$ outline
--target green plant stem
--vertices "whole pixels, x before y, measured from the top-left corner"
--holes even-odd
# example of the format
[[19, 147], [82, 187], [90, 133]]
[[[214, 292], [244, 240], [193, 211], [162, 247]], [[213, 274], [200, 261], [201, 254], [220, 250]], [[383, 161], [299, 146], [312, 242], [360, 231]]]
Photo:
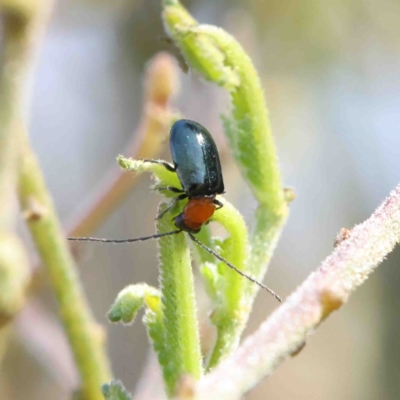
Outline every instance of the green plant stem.
[[[271, 259], [284, 225], [287, 219], [289, 210], [287, 203], [283, 203], [279, 214], [270, 211], [268, 207], [259, 206], [255, 213], [256, 219], [256, 224], [251, 236], [250, 243], [251, 241], [250, 254], [248, 265], [248, 270], [257, 280], [262, 280], [267, 271], [268, 265]], [[250, 308], [258, 289], [257, 285], [247, 285], [246, 303]]]
[[[243, 217], [230, 203], [223, 199], [218, 199], [224, 206], [214, 214], [212, 221], [216, 221], [224, 227], [230, 235], [225, 246], [223, 244], [223, 255], [226, 259], [234, 264], [239, 270], [244, 270], [247, 257], [247, 229]], [[238, 312], [238, 305], [242, 296], [242, 292], [246, 278], [242, 277], [223, 263], [220, 263], [220, 270], [222, 270], [226, 280], [226, 283], [224, 288], [226, 305], [232, 317]]]
[[372, 215], [369, 219], [353, 228], [346, 237], [322, 263], [302, 284], [259, 328], [254, 334], [247, 338], [238, 350], [231, 356], [225, 360], [199, 383], [196, 389], [197, 400], [234, 400], [239, 399], [264, 378], [272, 373], [283, 361], [298, 354], [304, 346], [309, 337], [331, 313], [337, 310], [348, 300], [351, 293], [367, 279], [377, 266], [381, 263], [400, 241], [400, 184]]
[[29, 146], [27, 139], [24, 139], [21, 157], [19, 194], [22, 208], [27, 218], [27, 224], [43, 263], [47, 270], [58, 301], [60, 315], [68, 337], [82, 381], [81, 393], [84, 399], [89, 400], [102, 399], [101, 385], [111, 378], [111, 374], [104, 348], [104, 338], [102, 330], [94, 321], [84, 295], [72, 257], [68, 249], [67, 243], [56, 215], [52, 201], [47, 191], [44, 180], [35, 156]]
[[160, 293], [157, 289], [144, 283], [131, 285], [124, 288], [119, 294], [107, 314], [110, 322], [121, 322], [124, 324], [132, 324], [134, 321], [139, 310], [149, 303], [151, 306], [154, 302], [154, 310], [158, 310], [157, 304], [159, 303]]
[[[162, 308], [161, 299], [158, 299], [157, 303], [152, 305], [152, 307], [147, 306], [143, 319], [143, 322], [146, 327], [147, 331], [149, 337], [155, 353], [158, 359], [159, 365], [165, 368], [169, 362], [169, 347], [166, 341], [166, 336], [164, 322], [164, 314]], [[166, 372], [164, 368], [164, 372]]]
[[[235, 68], [240, 77], [241, 85], [231, 91], [233, 107], [232, 112], [233, 116], [232, 120], [225, 119], [226, 130], [239, 165], [243, 168], [243, 173], [260, 205], [255, 214], [256, 225], [251, 237], [251, 247], [247, 270], [261, 281], [266, 273], [271, 258], [288, 215], [288, 205], [284, 197], [272, 132], [262, 88], [260, 81], [250, 59], [233, 37], [221, 29], [208, 26], [199, 26], [194, 30], [199, 34], [205, 34], [213, 39], [225, 56], [225, 64]], [[246, 302], [250, 309], [259, 288], [254, 285], [247, 285], [248, 289], [246, 298]]]
[[200, 25], [192, 31], [198, 34], [211, 38], [215, 44], [224, 55], [225, 65], [229, 66], [237, 72], [240, 78], [240, 84], [230, 91], [232, 98], [232, 118], [227, 123], [232, 127], [226, 127], [227, 133], [230, 140], [234, 155], [252, 191], [258, 202], [266, 207], [271, 211], [279, 211], [284, 201], [284, 196], [270, 122], [263, 91], [259, 77], [250, 59], [238, 42], [230, 35], [220, 28], [209, 26]]
[[[198, 265], [207, 262], [215, 263], [215, 257], [211, 254], [199, 246], [193, 244], [192, 248], [195, 252], [197, 256], [195, 259]], [[204, 225], [200, 231], [196, 236], [198, 240], [209, 248], [213, 248], [211, 232], [208, 225]]]
[[[176, 173], [167, 170], [163, 165], [152, 163], [146, 162], [142, 160], [137, 160], [120, 155], [117, 157], [117, 161], [121, 167], [127, 171], [135, 171], [136, 173], [147, 172], [151, 172], [158, 182], [159, 180], [162, 186], [172, 186], [178, 188], [182, 188]], [[176, 194], [167, 191], [163, 191], [163, 194], [167, 196], [169, 195], [175, 198]]]
[[14, 150], [7, 147], [7, 151], [16, 152], [15, 147], [18, 143], [19, 169], [19, 190], [20, 200], [27, 223], [44, 264], [47, 268], [59, 302], [60, 311], [82, 379], [82, 397], [87, 400], [102, 399], [100, 388], [102, 383], [110, 377], [109, 367], [102, 347], [100, 329], [95, 325], [83, 295], [73, 262], [53, 207], [51, 199], [47, 192], [37, 161], [29, 146], [23, 131], [21, 113], [24, 80], [35, 45], [40, 37], [43, 30], [50, 7], [50, 1], [20, 1], [0, 0], [0, 6], [5, 13], [4, 24], [4, 47], [0, 86], [0, 116], [1, 130], [6, 129], [13, 136]]
[[[225, 279], [224, 285], [221, 289], [223, 292], [220, 303], [217, 307], [213, 314], [212, 320], [217, 329], [217, 339], [210, 357], [207, 368], [212, 369], [217, 364], [220, 359], [224, 357], [237, 347], [240, 337], [234, 333], [243, 329], [243, 324], [246, 320], [245, 316], [246, 312], [243, 302], [243, 295], [246, 284], [245, 278], [241, 276], [223, 263], [219, 263], [219, 272]], [[247, 240], [247, 230], [243, 219], [239, 212], [229, 203], [221, 198], [220, 200], [225, 206], [216, 212], [212, 220], [221, 224], [226, 229], [230, 236], [228, 240], [222, 245], [223, 251], [222, 255], [237, 268], [244, 271], [246, 262], [248, 245]]]
[[102, 390], [104, 397], [105, 400], [132, 400], [131, 396], [123, 385], [121, 381], [117, 380], [114, 380], [111, 382], [103, 385]]
[[[170, 36], [179, 47], [189, 66], [195, 70], [204, 78], [226, 89], [231, 96], [232, 106], [231, 116], [224, 118], [224, 126], [232, 151], [245, 179], [260, 204], [255, 216], [257, 226], [251, 236], [249, 257], [243, 270], [262, 281], [288, 212], [288, 208], [284, 196], [268, 113], [260, 80], [251, 61], [239, 43], [230, 35], [220, 28], [199, 24], [177, 0], [163, 0], [163, 18], [166, 30]], [[210, 360], [210, 367], [216, 365], [233, 348], [232, 343], [237, 344], [249, 315], [258, 287], [246, 284], [247, 289], [241, 293], [241, 324], [236, 324], [226, 320], [218, 330], [216, 348]]]
[[257, 200], [271, 210], [279, 211], [281, 206], [284, 202], [284, 198], [279, 169], [271, 128], [261, 83], [257, 73], [250, 59], [241, 46], [233, 37], [223, 30], [213, 26], [199, 25], [178, 1], [164, 1], [163, 14], [164, 21], [167, 31], [181, 49], [190, 66], [207, 79], [228, 90], [232, 98], [232, 118], [225, 119], [227, 133], [235, 157]]
[[18, 128], [21, 124], [25, 77], [30, 65], [31, 42], [37, 35], [37, 28], [41, 25], [43, 14], [47, 8], [45, 3], [40, 2], [32, 6], [26, 3], [20, 4], [15, 2], [0, 0], [0, 10], [2, 28], [0, 46], [0, 193], [1, 197], [0, 206], [0, 327], [11, 321], [25, 303], [26, 292], [29, 276], [29, 263], [22, 242], [14, 233], [14, 224], [17, 210], [16, 191], [18, 172], [19, 142]]
[[[164, 378], [166, 383], [169, 395], [173, 395], [178, 388], [179, 380], [185, 375], [189, 375], [197, 380], [202, 374], [200, 345], [194, 291], [194, 285], [189, 252], [184, 234], [182, 233], [161, 238], [158, 242], [160, 261], [160, 276], [164, 317], [165, 341], [168, 345], [167, 349], [168, 353], [164, 359], [167, 365], [162, 365]], [[165, 217], [157, 221], [157, 232], [162, 233], [176, 229], [171, 221], [170, 212]], [[162, 211], [166, 205], [164, 203], [159, 211]]]
[[0, 193], [2, 193], [2, 200], [0, 203], [0, 229], [9, 229], [13, 224], [13, 217], [15, 217], [15, 207], [13, 204], [14, 199], [17, 173], [18, 143], [17, 137], [13, 136], [14, 129], [20, 116], [21, 108], [21, 88], [17, 80], [24, 74], [25, 70], [21, 64], [19, 47], [20, 43], [18, 32], [11, 21], [12, 17], [4, 17], [4, 34], [3, 45], [0, 50], [0, 148]]
[[[212, 319], [217, 328], [217, 342], [210, 357], [208, 368], [214, 367], [218, 361], [237, 347], [240, 337], [237, 333], [242, 331], [249, 312], [244, 300], [245, 289], [247, 285], [246, 279], [228, 267], [225, 263], [221, 262], [218, 266], [218, 272], [210, 274], [209, 279], [219, 281], [215, 286], [211, 281], [209, 287], [213, 293], [212, 297], [217, 299]], [[222, 253], [220, 254], [240, 270], [245, 271], [248, 249], [246, 225], [240, 213], [229, 203], [220, 196], [218, 200], [223, 203], [223, 207], [214, 214], [212, 220], [223, 226], [229, 234], [229, 238], [221, 244]], [[171, 186], [180, 187], [176, 174], [168, 171], [162, 165], [129, 159], [119, 156], [118, 160], [121, 166], [128, 170], [134, 170], [138, 172], [146, 171], [151, 172], [156, 178], [161, 187]], [[198, 236], [201, 242], [212, 247], [207, 227], [204, 226]], [[203, 254], [199, 252], [202, 262], [216, 263], [216, 258], [209, 253]], [[173, 224], [168, 222], [169, 231], [176, 229]], [[170, 248], [175, 245], [171, 241]], [[162, 219], [168, 219], [167, 215]], [[195, 245], [195, 248], [203, 249]], [[164, 243], [160, 239], [160, 244]]]

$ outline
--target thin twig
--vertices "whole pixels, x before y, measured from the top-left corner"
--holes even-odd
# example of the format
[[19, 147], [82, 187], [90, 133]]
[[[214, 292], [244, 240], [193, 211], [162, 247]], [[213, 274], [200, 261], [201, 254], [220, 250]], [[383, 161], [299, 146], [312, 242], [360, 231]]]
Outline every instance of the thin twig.
[[297, 354], [303, 347], [308, 337], [325, 318], [347, 301], [350, 294], [367, 279], [377, 265], [389, 254], [400, 240], [400, 184], [368, 220], [352, 229], [347, 238], [338, 245], [333, 252], [309, 278], [267, 319], [253, 335], [246, 339], [240, 348], [230, 357], [224, 361], [211, 373], [202, 379], [197, 388], [197, 399], [235, 400], [239, 399], [248, 391], [265, 377], [269, 375], [286, 359]]

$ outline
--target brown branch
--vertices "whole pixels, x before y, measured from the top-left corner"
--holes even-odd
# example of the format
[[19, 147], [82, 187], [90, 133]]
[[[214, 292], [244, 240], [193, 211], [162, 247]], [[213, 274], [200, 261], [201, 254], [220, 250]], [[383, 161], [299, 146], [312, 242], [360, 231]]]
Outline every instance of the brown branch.
[[246, 339], [239, 349], [230, 357], [224, 361], [211, 373], [203, 378], [197, 386], [197, 399], [238, 400], [249, 390], [264, 378], [269, 375], [286, 359], [297, 354], [304, 346], [307, 339], [325, 318], [347, 301], [350, 294], [367, 279], [374, 269], [393, 249], [400, 240], [400, 184], [368, 220], [352, 229], [345, 239], [337, 246], [333, 252], [322, 264], [260, 327], [253, 335]]

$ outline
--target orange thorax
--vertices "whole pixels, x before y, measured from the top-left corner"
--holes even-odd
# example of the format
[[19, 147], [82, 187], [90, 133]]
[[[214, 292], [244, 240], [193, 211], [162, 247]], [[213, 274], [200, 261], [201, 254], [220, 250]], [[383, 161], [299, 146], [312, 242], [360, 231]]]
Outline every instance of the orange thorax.
[[200, 229], [203, 224], [204, 224], [211, 218], [215, 211], [214, 197], [205, 197], [201, 198], [193, 198], [189, 200], [183, 211], [183, 218], [186, 225], [191, 229], [195, 230]]

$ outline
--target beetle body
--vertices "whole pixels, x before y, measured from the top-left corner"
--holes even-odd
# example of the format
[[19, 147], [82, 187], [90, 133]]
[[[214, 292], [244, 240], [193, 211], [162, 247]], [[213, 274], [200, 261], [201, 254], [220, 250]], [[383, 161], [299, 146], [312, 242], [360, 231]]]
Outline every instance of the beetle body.
[[215, 143], [210, 133], [199, 123], [188, 120], [178, 120], [172, 127], [170, 133], [170, 148], [174, 165], [160, 160], [151, 160], [147, 159], [142, 161], [163, 165], [168, 170], [177, 173], [182, 189], [174, 187], [163, 187], [158, 190], [168, 190], [177, 194], [172, 203], [157, 217], [160, 218], [165, 215], [167, 211], [171, 210], [178, 201], [189, 198], [181, 213], [174, 218], [175, 225], [178, 229], [174, 231], [161, 233], [145, 237], [117, 240], [119, 239], [81, 238], [67, 238], [72, 240], [92, 241], [114, 243], [128, 243], [160, 238], [166, 236], [187, 232], [189, 236], [194, 242], [241, 275], [269, 292], [281, 301], [280, 297], [263, 284], [237, 268], [210, 248], [201, 243], [193, 234], [199, 232], [202, 226], [208, 222], [216, 210], [224, 205], [216, 199], [216, 195], [224, 193], [224, 185], [218, 151]]
[[224, 185], [221, 166], [218, 151], [215, 143], [210, 133], [200, 124], [196, 122], [188, 120], [179, 120], [172, 126], [170, 134], [170, 147], [175, 169], [183, 189], [189, 198], [199, 198], [207, 196], [213, 196], [224, 193]]
[[172, 127], [170, 133], [170, 148], [175, 169], [182, 187], [182, 193], [176, 198], [179, 200], [188, 197], [188, 202], [181, 213], [174, 220], [176, 227], [184, 231], [192, 233], [196, 233], [200, 231], [202, 225], [208, 222], [216, 210], [216, 206], [222, 207], [222, 204], [216, 199], [216, 195], [224, 193], [224, 185], [221, 166], [217, 147], [210, 133], [200, 124], [194, 121], [188, 120], [178, 120]]
[[215, 195], [210, 197], [196, 198], [189, 199], [188, 203], [185, 206], [181, 214], [174, 218], [174, 223], [177, 228], [187, 232], [194, 233], [198, 233], [200, 230], [203, 224], [207, 223], [208, 221], [213, 215], [216, 209], [215, 201]]

